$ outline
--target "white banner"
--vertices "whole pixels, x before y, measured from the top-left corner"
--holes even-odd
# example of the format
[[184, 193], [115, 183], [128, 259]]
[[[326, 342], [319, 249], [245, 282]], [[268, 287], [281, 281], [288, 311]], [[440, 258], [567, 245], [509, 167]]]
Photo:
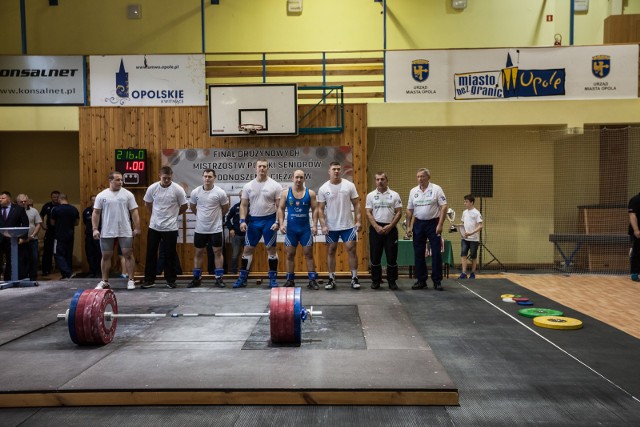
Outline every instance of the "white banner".
[[129, 56], [90, 56], [90, 105], [95, 106], [197, 106], [206, 105], [205, 66], [205, 55], [133, 55]]
[[386, 102], [443, 102], [459, 100], [473, 100], [592, 99], [638, 98], [638, 67], [639, 45], [626, 45], [498, 49], [389, 51], [386, 56]]
[[[269, 163], [269, 176], [286, 188], [292, 185], [294, 171], [299, 169], [305, 172], [307, 188], [317, 191], [321, 185], [329, 179], [328, 171], [330, 162], [337, 161], [341, 164], [344, 178], [352, 181], [353, 171], [351, 146], [336, 147], [271, 148], [224, 149], [220, 148], [198, 149], [166, 149], [162, 151], [161, 163], [171, 167], [174, 173], [173, 180], [184, 188], [188, 196], [194, 188], [202, 185], [202, 172], [208, 168], [215, 170], [216, 174], [215, 184], [227, 192], [228, 196], [237, 196], [244, 185], [256, 177], [256, 161], [264, 157]], [[149, 176], [154, 177], [151, 171]]]
[[0, 105], [83, 105], [85, 98], [85, 80], [83, 56], [0, 56]]

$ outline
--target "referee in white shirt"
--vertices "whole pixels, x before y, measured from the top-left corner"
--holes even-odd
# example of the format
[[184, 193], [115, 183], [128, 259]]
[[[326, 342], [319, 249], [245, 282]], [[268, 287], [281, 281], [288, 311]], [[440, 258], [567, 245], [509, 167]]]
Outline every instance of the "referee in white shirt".
[[417, 281], [411, 289], [422, 289], [427, 287], [428, 272], [425, 257], [427, 239], [430, 243], [432, 256], [432, 279], [435, 289], [441, 291], [442, 270], [441, 235], [447, 210], [447, 204], [446, 197], [441, 187], [430, 182], [430, 173], [428, 169], [422, 168], [417, 171], [418, 186], [414, 187], [410, 192], [406, 210], [407, 236], [413, 236], [415, 267]]
[[372, 283], [370, 288], [378, 289], [382, 280], [382, 272], [381, 261], [383, 250], [387, 258], [387, 280], [390, 289], [394, 290], [398, 289], [396, 282], [398, 278], [397, 254], [398, 250], [398, 231], [396, 226], [402, 215], [402, 202], [398, 193], [388, 188], [388, 178], [385, 172], [381, 171], [375, 173], [376, 189], [367, 194], [365, 207], [367, 218], [370, 224], [369, 229], [369, 242]]

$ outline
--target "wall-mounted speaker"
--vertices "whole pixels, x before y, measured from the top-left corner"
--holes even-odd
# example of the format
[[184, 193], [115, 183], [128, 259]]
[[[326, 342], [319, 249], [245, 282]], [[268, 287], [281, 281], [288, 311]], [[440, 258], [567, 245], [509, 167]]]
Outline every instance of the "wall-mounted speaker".
[[493, 197], [493, 165], [471, 165], [471, 194], [477, 197]]

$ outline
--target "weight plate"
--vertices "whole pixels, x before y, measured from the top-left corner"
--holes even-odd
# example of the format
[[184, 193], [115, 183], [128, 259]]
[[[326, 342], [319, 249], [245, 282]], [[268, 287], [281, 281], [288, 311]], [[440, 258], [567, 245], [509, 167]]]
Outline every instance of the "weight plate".
[[563, 330], [573, 330], [582, 328], [582, 323], [580, 320], [573, 318], [557, 316], [541, 316], [533, 318], [533, 321], [535, 325], [540, 327], [552, 329]]
[[506, 298], [518, 298], [522, 296], [519, 294], [503, 294], [499, 297], [503, 299]]
[[281, 341], [279, 333], [279, 325], [280, 317], [278, 316], [279, 308], [279, 292], [281, 288], [272, 288], [270, 295], [270, 327], [271, 339], [272, 343], [277, 343]]
[[107, 312], [117, 313], [117, 302], [115, 294], [111, 289], [95, 291], [92, 303], [91, 320], [91, 333], [92, 339], [95, 344], [100, 344], [104, 345], [110, 343], [113, 339], [117, 325], [117, 319], [106, 320], [104, 313]]
[[518, 306], [519, 305], [526, 306], [532, 306], [533, 304], [533, 302], [528, 300], [526, 301], [517, 301]]
[[516, 302], [524, 302], [529, 301], [529, 299], [524, 297], [513, 297], [513, 300]]
[[286, 335], [288, 343], [296, 343], [295, 334], [294, 302], [295, 297], [294, 288], [285, 288], [286, 301], [285, 310], [284, 317], [285, 315]]
[[96, 293], [100, 290], [91, 289], [84, 292], [83, 295], [86, 295], [83, 306], [82, 317], [83, 330], [85, 345], [94, 345], [96, 342], [94, 337], [92, 333], [92, 319], [93, 303]]
[[543, 316], [562, 316], [565, 314], [561, 311], [544, 308], [526, 308], [518, 311], [519, 314], [525, 317], [532, 318]]
[[301, 322], [302, 324], [301, 315], [302, 304], [301, 297], [301, 288], [294, 288], [294, 306], [293, 310], [294, 324], [294, 340], [296, 344], [301, 345]]
[[511, 303], [515, 303], [514, 299], [510, 297], [508, 298], [504, 297], [506, 298], [502, 298], [503, 303], [504, 302]]
[[76, 316], [76, 310], [78, 301], [80, 297], [84, 290], [78, 290], [74, 295], [71, 301], [67, 320], [67, 324], [71, 340], [76, 344], [79, 344], [76, 332], [75, 320]]
[[82, 346], [91, 344], [85, 332], [84, 320], [84, 316], [85, 306], [87, 304], [87, 300], [89, 296], [89, 290], [84, 290], [80, 296], [77, 303], [75, 313], [75, 319], [74, 323], [76, 332], [77, 344]]

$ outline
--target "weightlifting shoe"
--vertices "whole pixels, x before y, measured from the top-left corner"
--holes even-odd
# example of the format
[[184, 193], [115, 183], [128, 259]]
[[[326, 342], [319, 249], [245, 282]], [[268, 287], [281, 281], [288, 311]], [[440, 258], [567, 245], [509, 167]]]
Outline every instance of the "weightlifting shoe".
[[475, 273], [471, 272], [473, 273], [470, 273], [469, 279], [474, 279], [476, 278]]
[[101, 280], [97, 286], [96, 285], [95, 289], [110, 289], [110, 285], [108, 281], [102, 280]]
[[439, 291], [443, 291], [443, 289], [441, 283], [442, 282], [434, 282], [434, 289], [438, 290]]
[[639, 282], [640, 280], [639, 275], [637, 274], [631, 274], [631, 280], [637, 282]]
[[374, 281], [373, 281], [371, 285], [371, 289], [379, 289], [380, 287], [380, 282]]
[[307, 286], [309, 289], [318, 290], [319, 288], [318, 284], [316, 280], [310, 280], [308, 286]]
[[295, 284], [293, 280], [287, 280], [284, 285], [284, 287], [295, 287]]
[[195, 278], [187, 285], [187, 289], [188, 288], [200, 287], [201, 285], [201, 279], [197, 279]]
[[359, 281], [357, 277], [353, 277], [351, 281], [351, 288], [354, 289], [360, 289], [360, 286]]
[[389, 289], [394, 290], [398, 290], [398, 285], [397, 287], [396, 281], [392, 280], [389, 280]]
[[175, 282], [167, 282], [166, 285], [167, 288], [175, 289], [177, 286]]
[[336, 288], [335, 278], [329, 278], [327, 284], [325, 285], [325, 289], [328, 290], [332, 290]]
[[278, 287], [278, 283], [276, 278], [270, 278], [269, 281], [269, 287], [272, 288], [276, 288]]
[[459, 279], [467, 279], [467, 274], [464, 272], [462, 272], [458, 278]]
[[214, 286], [220, 288], [224, 288], [226, 286], [222, 279], [223, 278], [216, 278], [215, 283], [214, 281]]
[[135, 290], [135, 284], [134, 280], [128, 280], [127, 286], [127, 290]]
[[417, 281], [419, 282], [414, 283], [414, 285], [412, 285], [412, 289], [416, 290], [419, 289], [425, 289], [427, 288], [427, 284], [425, 282], [421, 282]]
[[233, 288], [238, 288], [245, 287], [247, 286], [247, 282], [246, 279], [243, 279], [239, 277], [236, 281], [233, 286]]

